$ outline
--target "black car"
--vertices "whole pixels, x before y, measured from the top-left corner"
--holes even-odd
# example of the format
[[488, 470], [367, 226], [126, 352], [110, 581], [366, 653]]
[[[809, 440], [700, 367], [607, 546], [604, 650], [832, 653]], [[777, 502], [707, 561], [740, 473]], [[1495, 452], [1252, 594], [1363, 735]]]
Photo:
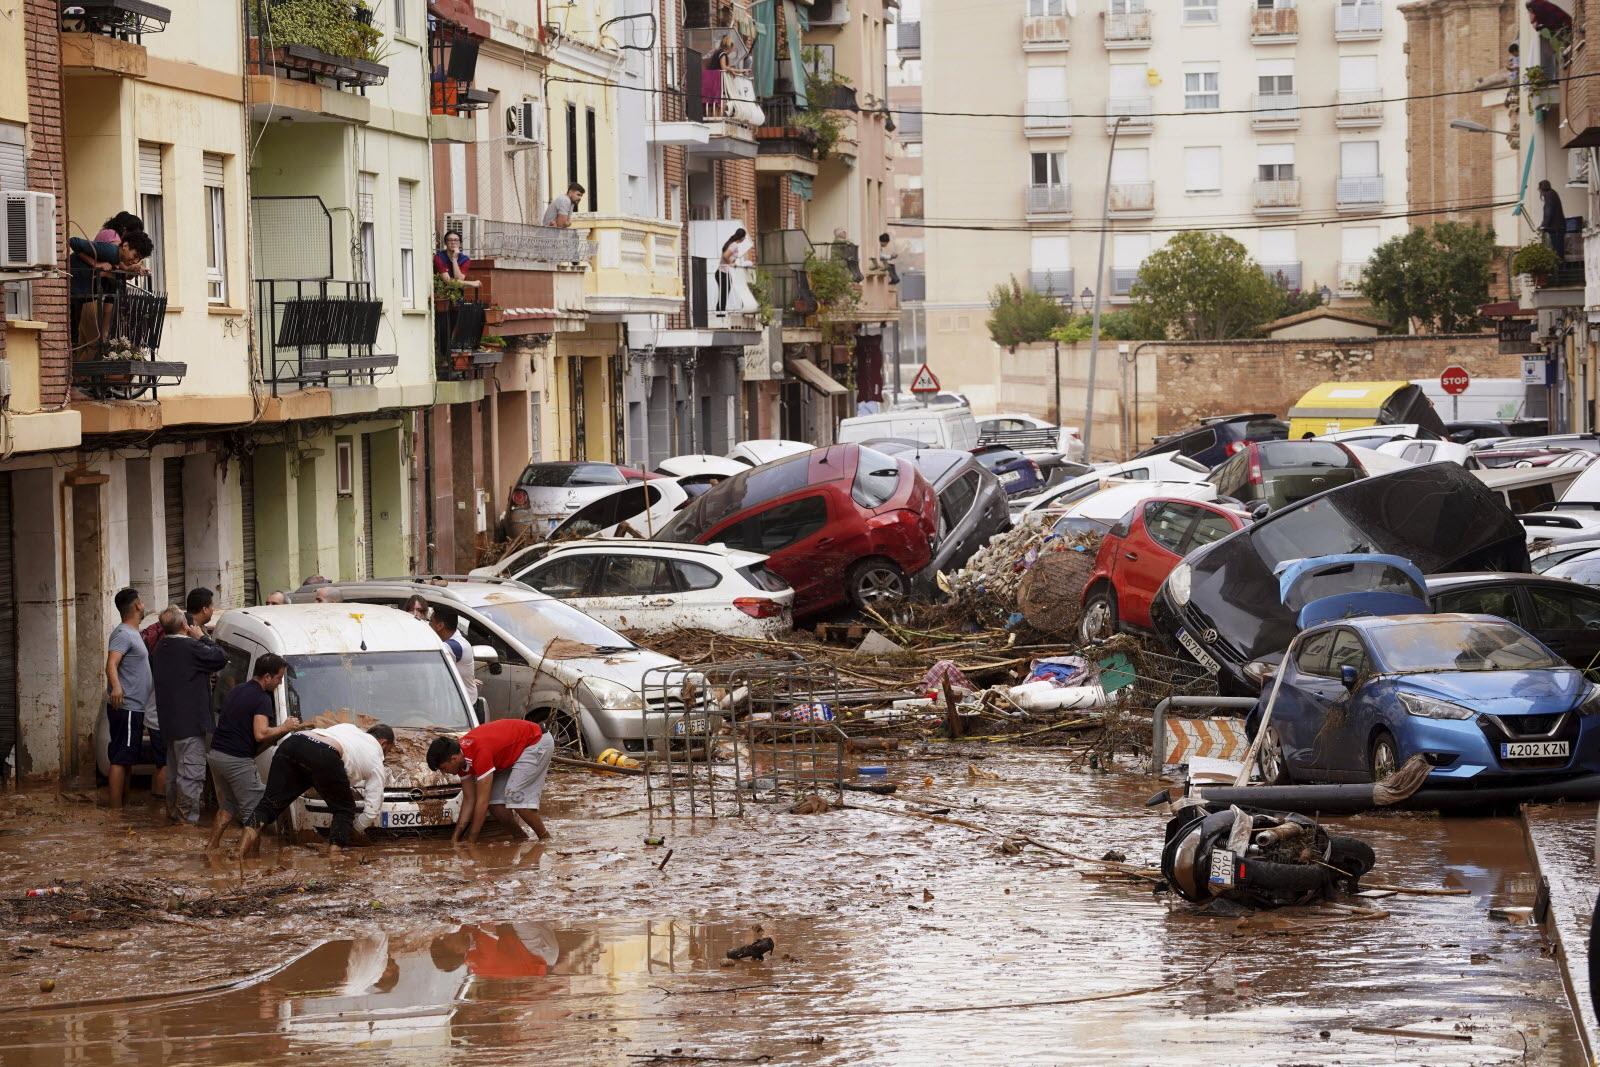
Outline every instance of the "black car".
[[1456, 463], [1440, 462], [1350, 482], [1276, 511], [1252, 525], [1195, 552], [1171, 572], [1152, 602], [1152, 619], [1156, 629], [1203, 665], [1216, 670], [1225, 693], [1258, 693], [1261, 675], [1246, 670], [1257, 661], [1282, 653], [1297, 632], [1295, 613], [1281, 603], [1276, 569], [1291, 560], [1344, 553], [1385, 553], [1409, 559], [1425, 574], [1484, 570], [1525, 573], [1530, 569], [1525, 529], [1485, 483]]
[[1246, 442], [1227, 460], [1213, 469], [1206, 481], [1217, 487], [1218, 496], [1238, 500], [1257, 517], [1340, 485], [1365, 477], [1366, 473], [1346, 446], [1339, 443], [1309, 440]]
[[1600, 593], [1579, 582], [1562, 578], [1516, 573], [1475, 572], [1429, 576], [1427, 582], [1430, 607], [1439, 612], [1494, 615], [1519, 625], [1576, 668], [1586, 671], [1600, 662]]
[[1215, 467], [1240, 450], [1245, 443], [1286, 439], [1289, 424], [1272, 413], [1249, 413], [1202, 419], [1199, 426], [1156, 438], [1152, 445], [1137, 454], [1134, 458], [1176, 451], [1208, 467]]
[[1513, 436], [1511, 430], [1505, 423], [1497, 421], [1455, 421], [1445, 423], [1445, 438], [1455, 443], [1466, 444], [1478, 440], [1491, 440]]

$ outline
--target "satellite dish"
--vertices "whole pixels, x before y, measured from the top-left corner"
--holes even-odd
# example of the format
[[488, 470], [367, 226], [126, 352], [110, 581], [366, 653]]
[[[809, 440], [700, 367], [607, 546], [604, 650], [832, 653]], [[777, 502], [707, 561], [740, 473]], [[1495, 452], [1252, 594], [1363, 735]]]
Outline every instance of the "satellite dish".
[[1068, 17], [1075, 18], [1077, 14], [1077, 0], [1065, 0], [1065, 10]]

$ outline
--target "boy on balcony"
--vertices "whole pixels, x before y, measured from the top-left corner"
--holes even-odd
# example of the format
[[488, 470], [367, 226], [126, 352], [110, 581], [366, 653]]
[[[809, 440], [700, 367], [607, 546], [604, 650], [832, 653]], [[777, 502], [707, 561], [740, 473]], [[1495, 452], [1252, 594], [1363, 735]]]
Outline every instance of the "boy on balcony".
[[578, 209], [586, 189], [581, 185], [575, 182], [569, 185], [565, 194], [554, 199], [546, 210], [541, 223], [547, 227], [566, 228], [571, 227], [571, 217]]

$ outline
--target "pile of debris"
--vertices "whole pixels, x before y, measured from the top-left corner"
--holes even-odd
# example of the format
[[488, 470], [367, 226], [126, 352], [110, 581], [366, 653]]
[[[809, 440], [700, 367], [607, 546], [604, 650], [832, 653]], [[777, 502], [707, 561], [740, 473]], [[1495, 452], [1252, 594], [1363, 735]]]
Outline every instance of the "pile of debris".
[[940, 586], [950, 599], [933, 606], [949, 618], [983, 626], [1015, 626], [1023, 620], [1042, 634], [1065, 634], [1076, 628], [1084, 583], [1092, 571], [1102, 535], [1091, 533], [1054, 535], [1048, 525], [1027, 522], [996, 536], [974, 554], [962, 570], [950, 576], [940, 576]]

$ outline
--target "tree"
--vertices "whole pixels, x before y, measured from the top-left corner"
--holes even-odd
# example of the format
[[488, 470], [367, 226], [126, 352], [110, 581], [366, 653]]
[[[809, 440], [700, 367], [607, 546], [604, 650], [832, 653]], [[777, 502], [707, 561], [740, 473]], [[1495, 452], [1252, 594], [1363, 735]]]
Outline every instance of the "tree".
[[1013, 350], [1019, 345], [1051, 340], [1052, 332], [1071, 321], [1071, 312], [1056, 299], [1023, 286], [1013, 277], [1009, 282], [996, 286], [990, 293], [991, 314], [987, 325], [993, 343]]
[[1379, 246], [1368, 260], [1359, 291], [1371, 301], [1377, 312], [1397, 328], [1430, 333], [1453, 333], [1471, 330], [1479, 325], [1477, 307], [1488, 302], [1491, 266], [1495, 245], [1493, 233], [1482, 225], [1443, 221], [1426, 228], [1418, 227]]
[[[1108, 341], [1150, 340], [1158, 338], [1161, 334], [1137, 309], [1127, 308], [1115, 310], [1103, 310], [1101, 320], [1101, 340]], [[1074, 317], [1064, 326], [1053, 332], [1053, 338], [1064, 343], [1090, 340], [1092, 333], [1092, 314], [1084, 313]]]
[[1250, 336], [1262, 324], [1276, 318], [1283, 304], [1284, 294], [1251, 258], [1242, 244], [1227, 236], [1198, 231], [1177, 233], [1162, 248], [1145, 258], [1131, 291], [1134, 311], [1152, 327], [1156, 335], [1188, 340], [1213, 340]]

